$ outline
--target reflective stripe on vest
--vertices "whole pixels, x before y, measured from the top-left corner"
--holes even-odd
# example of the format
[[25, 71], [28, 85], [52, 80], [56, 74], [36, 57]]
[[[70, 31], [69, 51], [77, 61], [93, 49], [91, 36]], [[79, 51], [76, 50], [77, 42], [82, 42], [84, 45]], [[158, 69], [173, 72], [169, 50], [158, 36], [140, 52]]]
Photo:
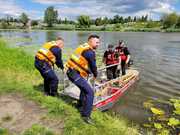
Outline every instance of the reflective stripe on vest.
[[83, 52], [88, 50], [92, 50], [92, 48], [86, 43], [82, 45], [81, 45], [75, 50], [74, 55], [73, 53], [68, 61], [67, 60], [66, 66], [69, 68], [74, 69], [78, 71], [82, 77], [87, 77], [90, 72], [89, 70], [88, 63], [88, 62], [82, 55]]
[[40, 48], [38, 52], [37, 52], [36, 56], [38, 59], [47, 61], [49, 64], [53, 66], [55, 64], [56, 58], [54, 55], [50, 50], [51, 48], [56, 46], [56, 42], [54, 41], [46, 43], [45, 43], [41, 49]]

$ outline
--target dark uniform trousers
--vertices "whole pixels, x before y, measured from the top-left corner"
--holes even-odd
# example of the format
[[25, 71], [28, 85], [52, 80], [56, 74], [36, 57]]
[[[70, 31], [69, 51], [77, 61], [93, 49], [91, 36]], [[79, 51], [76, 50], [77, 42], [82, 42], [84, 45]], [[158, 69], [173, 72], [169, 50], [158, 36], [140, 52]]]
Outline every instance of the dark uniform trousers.
[[91, 114], [92, 108], [93, 106], [94, 92], [92, 88], [84, 78], [80, 76], [79, 72], [73, 69], [70, 69], [70, 67], [67, 71], [67, 75], [70, 81], [76, 85], [80, 90], [80, 102], [82, 103], [82, 107], [83, 107], [81, 112], [81, 116], [85, 117], [89, 117]]
[[126, 73], [126, 61], [122, 60], [121, 63], [122, 76], [123, 75], [127, 74]]
[[45, 94], [53, 96], [56, 96], [57, 95], [58, 81], [59, 81], [58, 78], [52, 68], [47, 62], [39, 60], [36, 57], [35, 62], [35, 66], [38, 70], [44, 79], [44, 88]]
[[[111, 67], [108, 67], [106, 70], [107, 78], [108, 80], [115, 79], [117, 76], [118, 78], [117, 71], [117, 65]], [[108, 64], [107, 66], [109, 66]]]

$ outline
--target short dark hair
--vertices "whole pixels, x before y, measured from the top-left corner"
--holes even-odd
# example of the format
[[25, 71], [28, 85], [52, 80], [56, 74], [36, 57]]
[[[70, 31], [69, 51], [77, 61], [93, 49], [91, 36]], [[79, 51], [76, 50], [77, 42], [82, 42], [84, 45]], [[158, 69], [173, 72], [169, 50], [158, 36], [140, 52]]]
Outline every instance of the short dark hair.
[[90, 35], [88, 38], [88, 41], [93, 38], [95, 38], [99, 39], [100, 37], [98, 35], [92, 34], [94, 35]]
[[113, 48], [114, 47], [111, 43], [110, 45], [109, 43], [108, 48]]
[[60, 40], [64, 41], [65, 40], [61, 37], [59, 35], [56, 39], [56, 40]]

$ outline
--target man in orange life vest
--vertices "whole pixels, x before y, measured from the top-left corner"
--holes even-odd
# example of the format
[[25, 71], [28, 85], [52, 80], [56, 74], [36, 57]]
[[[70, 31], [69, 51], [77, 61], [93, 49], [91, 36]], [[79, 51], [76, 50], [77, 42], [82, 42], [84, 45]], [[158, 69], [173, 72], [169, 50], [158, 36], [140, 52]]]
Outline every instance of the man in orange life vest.
[[[118, 64], [119, 62], [119, 58], [117, 57], [115, 57], [115, 51], [113, 49], [113, 45], [109, 44], [108, 46], [108, 50], [105, 51], [103, 58], [103, 63], [107, 65], [106, 66], [112, 65], [114, 64]], [[113, 79], [117, 77], [117, 66], [119, 65], [114, 65], [116, 66], [109, 67], [106, 69], [107, 77], [108, 81], [109, 80]]]
[[88, 38], [88, 42], [79, 46], [71, 56], [70, 58], [65, 65], [67, 68], [67, 75], [70, 81], [76, 85], [80, 90], [80, 96], [79, 105], [82, 118], [86, 123], [91, 124], [92, 124], [92, 120], [90, 116], [91, 114], [93, 103], [94, 96], [94, 92], [92, 88], [87, 81], [87, 78], [90, 73], [92, 73], [94, 77], [94, 81], [97, 76], [97, 68], [96, 64], [95, 51], [100, 44], [99, 36], [95, 35], [90, 35]]
[[119, 43], [117, 47], [115, 49], [116, 53], [117, 51], [120, 58], [121, 64], [122, 75], [125, 75], [126, 73], [126, 67], [129, 62], [130, 58], [130, 53], [128, 49], [125, 45], [124, 41], [119, 41]]
[[54, 64], [56, 64], [58, 68], [64, 69], [63, 62], [61, 56], [62, 55], [61, 52], [62, 52], [61, 49], [63, 48], [64, 44], [64, 40], [60, 37], [58, 37], [56, 41], [53, 41], [45, 43], [41, 49], [36, 53], [35, 60], [35, 65], [36, 69], [40, 72], [41, 75], [44, 79], [44, 91], [46, 95], [55, 96], [57, 96], [58, 80], [59, 82], [58, 78], [55, 73], [53, 69], [54, 68]]

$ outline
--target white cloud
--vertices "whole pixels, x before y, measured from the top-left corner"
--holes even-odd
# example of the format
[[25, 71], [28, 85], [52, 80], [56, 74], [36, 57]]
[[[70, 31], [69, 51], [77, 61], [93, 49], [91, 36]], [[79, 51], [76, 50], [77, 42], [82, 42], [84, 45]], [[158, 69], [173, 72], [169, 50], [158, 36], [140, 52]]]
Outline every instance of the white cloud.
[[18, 5], [17, 6], [14, 0], [7, 0], [5, 1], [0, 1], [0, 6], [1, 4], [0, 8], [0, 12], [3, 16], [3, 14], [7, 15], [6, 14], [14, 16], [18, 16], [23, 12], [25, 11]]
[[153, 9], [154, 12], [161, 13], [170, 13], [176, 10], [171, 6], [171, 5], [167, 3], [163, 3], [159, 2], [159, 7], [155, 9]]
[[[48, 6], [53, 5], [58, 11], [60, 18], [76, 19], [78, 15], [82, 15], [82, 14], [91, 16], [93, 18], [108, 16], [106, 17], [112, 17], [117, 14], [121, 16], [140, 16], [148, 14], [148, 15], [151, 14], [151, 16], [156, 16], [157, 14], [159, 15], [163, 13], [169, 13], [175, 11], [173, 4], [178, 0], [125, 0], [88, 0], [90, 1], [84, 0], [33, 0], [31, 1], [35, 4], [43, 4], [44, 6]], [[31, 18], [35, 19], [40, 18], [42, 19], [44, 11], [40, 10], [41, 11], [33, 10], [33, 6], [31, 11], [28, 11], [23, 7], [22, 7], [16, 3], [16, 0], [8, 0], [4, 1], [0, 0], [0, 5], [4, 5], [0, 7], [0, 14], [7, 14], [15, 16], [19, 16], [22, 12], [25, 12]]]
[[65, 7], [57, 8], [58, 10], [59, 16], [62, 18], [64, 18], [68, 16], [71, 16], [71, 19], [74, 19], [80, 15], [88, 15], [92, 17], [93, 18], [106, 16], [110, 16], [111, 14], [111, 12], [107, 9], [102, 9], [102, 7], [100, 6], [96, 6], [91, 8], [83, 7], [75, 7], [73, 8], [69, 7]]
[[28, 17], [31, 19], [43, 19], [43, 12], [42, 11], [32, 10], [31, 11], [27, 13]]
[[29, 18], [38, 19], [40, 19], [42, 13], [39, 11], [33, 10], [33, 9], [29, 11], [28, 11], [19, 5], [17, 4], [15, 0], [10, 0], [2, 1], [0, 0], [0, 5], [2, 5], [4, 6], [0, 6], [0, 16], [3, 17], [7, 15], [13, 16], [15, 17], [19, 17], [23, 12], [27, 14]]
[[148, 14], [149, 16], [151, 13], [151, 16], [157, 14], [169, 13], [174, 11], [175, 10], [171, 4], [176, 2], [176, 0], [141, 0], [143, 1], [137, 0], [110, 0], [112, 1], [106, 0], [93, 0], [89, 1], [83, 0], [34, 0], [34, 2], [37, 2], [43, 4], [47, 4], [49, 5], [54, 4], [54, 5], [58, 10], [60, 17], [65, 18], [69, 18], [74, 19], [78, 16], [83, 14], [88, 15], [94, 18], [102, 16], [105, 16], [112, 17], [117, 14], [121, 16], [140, 16]]
[[44, 4], [60, 4], [66, 2], [75, 2], [73, 3], [78, 2], [83, 1], [81, 0], [33, 0], [34, 2]]

